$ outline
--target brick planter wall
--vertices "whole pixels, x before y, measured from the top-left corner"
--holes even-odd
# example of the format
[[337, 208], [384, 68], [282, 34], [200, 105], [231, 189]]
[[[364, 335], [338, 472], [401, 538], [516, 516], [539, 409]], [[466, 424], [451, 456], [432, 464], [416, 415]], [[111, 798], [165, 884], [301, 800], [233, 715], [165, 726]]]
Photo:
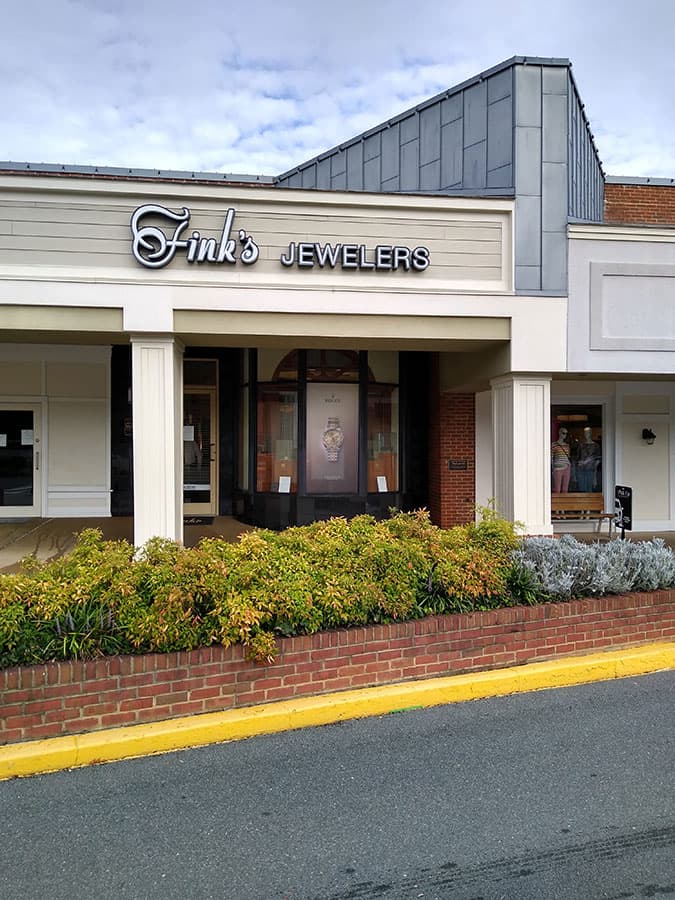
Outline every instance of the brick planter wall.
[[96, 730], [351, 688], [509, 666], [609, 648], [624, 647], [675, 638], [675, 590], [455, 615], [441, 616], [403, 623], [340, 630], [281, 640], [277, 662], [264, 667], [245, 660], [241, 647], [211, 647], [188, 652], [116, 657], [86, 662], [69, 662], [7, 669], [0, 672], [0, 744]]

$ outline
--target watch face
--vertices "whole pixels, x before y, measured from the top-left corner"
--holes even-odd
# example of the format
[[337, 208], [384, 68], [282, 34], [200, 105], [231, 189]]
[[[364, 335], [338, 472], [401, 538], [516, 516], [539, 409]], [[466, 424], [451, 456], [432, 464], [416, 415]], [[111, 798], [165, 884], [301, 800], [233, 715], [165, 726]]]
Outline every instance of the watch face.
[[327, 454], [328, 461], [333, 462], [337, 461], [341, 449], [344, 442], [344, 434], [339, 424], [339, 420], [329, 420], [327, 426], [322, 435], [322, 445]]

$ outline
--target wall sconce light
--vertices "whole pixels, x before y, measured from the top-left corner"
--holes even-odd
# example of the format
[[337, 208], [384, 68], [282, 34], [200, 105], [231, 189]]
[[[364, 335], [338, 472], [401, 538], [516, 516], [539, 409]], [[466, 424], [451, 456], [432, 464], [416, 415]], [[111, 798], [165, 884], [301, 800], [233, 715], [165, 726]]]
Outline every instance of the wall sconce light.
[[649, 428], [644, 428], [642, 431], [642, 439], [649, 445], [653, 445], [655, 441], [656, 436], [654, 432]]

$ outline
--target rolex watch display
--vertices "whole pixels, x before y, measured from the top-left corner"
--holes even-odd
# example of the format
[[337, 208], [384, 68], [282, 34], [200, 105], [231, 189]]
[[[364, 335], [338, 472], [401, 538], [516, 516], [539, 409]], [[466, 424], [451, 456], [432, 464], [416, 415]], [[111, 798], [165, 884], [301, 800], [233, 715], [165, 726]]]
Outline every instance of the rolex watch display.
[[344, 442], [344, 434], [338, 417], [329, 417], [325, 428], [322, 434], [322, 445], [326, 453], [329, 462], [337, 462]]

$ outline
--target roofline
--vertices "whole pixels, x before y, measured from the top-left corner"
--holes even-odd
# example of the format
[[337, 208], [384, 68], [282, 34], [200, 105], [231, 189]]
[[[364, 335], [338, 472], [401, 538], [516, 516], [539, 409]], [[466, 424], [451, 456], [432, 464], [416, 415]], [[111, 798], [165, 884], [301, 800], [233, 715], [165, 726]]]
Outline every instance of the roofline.
[[571, 70], [571, 61], [567, 58], [552, 58], [528, 56], [514, 56], [456, 85], [452, 86], [393, 117], [325, 151], [312, 158], [293, 167], [277, 176], [275, 180], [280, 180], [300, 172], [310, 165], [360, 142], [385, 128], [396, 124], [405, 118], [461, 91], [515, 65], [533, 65], [565, 67]]
[[75, 165], [47, 163], [0, 161], [0, 172], [4, 174], [43, 175], [90, 177], [99, 177], [115, 179], [140, 180], [152, 180], [207, 183], [247, 183], [273, 185], [276, 179], [272, 176], [186, 171], [115, 167], [109, 166]]
[[570, 79], [580, 105], [580, 109], [597, 163], [600, 169], [603, 180], [606, 181], [607, 177], [603, 167], [598, 148], [595, 142], [595, 138], [590, 126], [590, 122], [585, 110], [585, 105], [583, 101], [570, 62], [569, 73]]
[[611, 184], [641, 185], [662, 186], [675, 186], [675, 178], [646, 177], [630, 176], [606, 176], [605, 181]]

